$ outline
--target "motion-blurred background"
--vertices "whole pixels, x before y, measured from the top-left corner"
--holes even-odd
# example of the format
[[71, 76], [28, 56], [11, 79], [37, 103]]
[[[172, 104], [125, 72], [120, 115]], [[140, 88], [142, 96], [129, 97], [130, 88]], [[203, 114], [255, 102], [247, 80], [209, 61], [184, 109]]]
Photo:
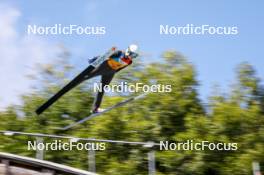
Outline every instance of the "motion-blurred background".
[[[258, 162], [263, 172], [264, 156], [264, 88], [263, 84], [264, 66], [262, 47], [264, 39], [262, 32], [263, 26], [263, 1], [230, 2], [192, 1], [121, 1], [117, 0], [105, 1], [38, 1], [0, 1], [0, 80], [1, 84], [0, 93], [0, 130], [7, 130], [53, 134], [116, 140], [143, 141], [155, 141], [168, 140], [172, 142], [178, 142], [187, 140], [219, 142], [238, 142], [238, 151], [160, 151], [156, 148], [156, 174], [164, 175], [237, 174], [252, 174], [252, 162]], [[160, 84], [172, 84], [172, 93], [151, 93], [145, 98], [114, 110], [66, 132], [56, 130], [56, 128], [64, 126], [89, 114], [94, 95], [91, 88], [92, 81], [88, 81], [67, 94], [41, 116], [37, 117], [34, 110], [88, 65], [87, 59], [102, 53], [114, 45], [122, 49], [131, 43], [137, 43], [145, 54], [129, 68], [121, 72], [115, 77], [114, 82], [126, 81], [130, 83], [141, 82], [148, 84], [154, 81]], [[96, 152], [96, 172], [103, 174], [148, 174], [147, 156], [147, 148], [135, 146], [108, 144], [106, 150]], [[233, 36], [212, 35], [164, 36], [159, 34], [160, 24], [181, 26], [185, 24], [227, 26], [237, 26], [240, 34]], [[74, 24], [86, 26], [106, 26], [106, 35], [99, 36], [75, 35], [71, 36], [59, 35], [27, 35], [28, 24], [47, 26], [58, 24], [67, 25]], [[51, 161], [87, 170], [87, 154], [83, 151], [47, 151], [44, 159]], [[32, 138], [25, 136], [8, 136], [0, 135], [0, 151], [34, 157], [36, 152], [27, 150], [27, 141]], [[108, 107], [133, 94], [107, 94], [102, 107]]]

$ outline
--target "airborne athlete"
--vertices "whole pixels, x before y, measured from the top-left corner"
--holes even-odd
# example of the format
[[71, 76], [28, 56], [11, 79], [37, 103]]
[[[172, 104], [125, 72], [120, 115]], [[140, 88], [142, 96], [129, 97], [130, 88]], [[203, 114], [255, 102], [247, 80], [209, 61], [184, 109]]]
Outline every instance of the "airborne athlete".
[[75, 87], [84, 81], [99, 75], [101, 76], [102, 91], [98, 92], [95, 99], [94, 100], [93, 106], [91, 112], [95, 114], [102, 111], [103, 110], [99, 108], [101, 104], [104, 93], [103, 88], [104, 90], [104, 86], [109, 84], [113, 78], [115, 74], [116, 73], [131, 64], [132, 64], [133, 59], [139, 56], [137, 52], [139, 46], [132, 44], [124, 51], [118, 50], [114, 47], [104, 55], [96, 57], [90, 60], [89, 61], [90, 65], [82, 72], [58, 92], [54, 95], [37, 109], [36, 112], [38, 115], [45, 111], [45, 110], [55, 102], [62, 96], [73, 88]]
[[[108, 60], [104, 61], [100, 66], [95, 69], [89, 74], [85, 77], [86, 80], [96, 76], [101, 75], [101, 79], [102, 91], [98, 91], [98, 92], [95, 98], [91, 112], [95, 113], [103, 111], [104, 110], [99, 108], [101, 104], [104, 93], [104, 86], [110, 84], [111, 81], [116, 73], [131, 64], [134, 58], [138, 57], [137, 49], [138, 49], [137, 45], [132, 44], [134, 45], [131, 45], [124, 51], [119, 50], [115, 52], [110, 56]], [[88, 61], [91, 63], [97, 59], [97, 57], [96, 57]]]

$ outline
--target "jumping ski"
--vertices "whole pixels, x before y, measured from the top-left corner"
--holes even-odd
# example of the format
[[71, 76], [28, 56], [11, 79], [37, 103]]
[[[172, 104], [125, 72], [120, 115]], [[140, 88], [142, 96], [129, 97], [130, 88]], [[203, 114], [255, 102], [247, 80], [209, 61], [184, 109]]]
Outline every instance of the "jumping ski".
[[80, 120], [65, 127], [60, 129], [61, 130], [67, 130], [75, 126], [84, 122], [93, 118], [97, 116], [99, 116], [113, 109], [124, 105], [132, 101], [133, 101], [143, 98], [148, 94], [146, 93], [142, 93], [144, 94], [137, 95], [139, 96], [131, 97], [116, 104], [108, 108], [107, 108], [100, 112], [94, 113]]

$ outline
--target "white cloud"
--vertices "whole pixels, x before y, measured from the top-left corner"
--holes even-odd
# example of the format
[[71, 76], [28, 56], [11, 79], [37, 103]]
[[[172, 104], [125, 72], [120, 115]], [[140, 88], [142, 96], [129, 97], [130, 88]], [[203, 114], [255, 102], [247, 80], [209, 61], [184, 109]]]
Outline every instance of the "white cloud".
[[19, 97], [22, 93], [28, 92], [30, 89], [31, 81], [24, 76], [30, 73], [34, 73], [34, 69], [31, 68], [37, 63], [43, 63], [48, 62], [50, 58], [56, 54], [58, 50], [54, 45], [36, 36], [29, 35], [25, 34], [19, 34], [18, 29], [16, 25], [19, 19], [22, 15], [20, 11], [17, 9], [0, 4], [0, 85], [0, 110], [2, 110], [6, 107], [11, 104], [20, 104]]

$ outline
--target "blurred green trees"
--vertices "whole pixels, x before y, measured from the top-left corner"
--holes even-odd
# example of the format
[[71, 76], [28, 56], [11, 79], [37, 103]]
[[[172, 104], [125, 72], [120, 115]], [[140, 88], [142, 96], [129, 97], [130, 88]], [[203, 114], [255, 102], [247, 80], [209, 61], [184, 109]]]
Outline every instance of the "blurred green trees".
[[[156, 150], [156, 162], [157, 174], [172, 175], [233, 174], [244, 175], [252, 173], [251, 166], [252, 161], [258, 161], [263, 167], [264, 161], [264, 89], [253, 67], [247, 63], [243, 63], [237, 67], [237, 81], [229, 93], [217, 92], [211, 95], [209, 102], [206, 106], [199, 100], [198, 90], [199, 84], [196, 78], [196, 72], [192, 64], [188, 62], [186, 58], [178, 52], [170, 51], [162, 53], [163, 61], [146, 65], [137, 64], [117, 74], [115, 81], [141, 82], [147, 84], [157, 83], [162, 84], [170, 84], [173, 92], [165, 93], [151, 93], [143, 100], [134, 102], [123, 107], [115, 109], [104, 115], [82, 124], [74, 129], [64, 132], [56, 129], [88, 115], [93, 99], [93, 94], [89, 84], [92, 80], [87, 81], [64, 96], [48, 110], [40, 116], [36, 116], [35, 109], [63, 86], [76, 72], [68, 61], [69, 54], [65, 49], [57, 62], [51, 65], [41, 66], [39, 77], [34, 77], [39, 81], [38, 86], [33, 89], [31, 94], [26, 94], [22, 97], [24, 102], [22, 106], [11, 106], [4, 112], [0, 112], [0, 130], [9, 130], [78, 136], [105, 139], [139, 141], [165, 141], [178, 142], [188, 140], [200, 141], [207, 140], [211, 142], [238, 142], [238, 151], [162, 151]], [[106, 151], [96, 151], [96, 161], [97, 171], [102, 174], [147, 174], [147, 149], [143, 147], [107, 144]], [[47, 151], [45, 159], [80, 168], [87, 169], [87, 153], [83, 151]], [[29, 152], [26, 148], [27, 140], [32, 138], [21, 136], [8, 137], [0, 135], [1, 142], [0, 150], [27, 156], [34, 156], [34, 152]], [[104, 98], [103, 107], [112, 105], [123, 99], [124, 94], [112, 94]]]

